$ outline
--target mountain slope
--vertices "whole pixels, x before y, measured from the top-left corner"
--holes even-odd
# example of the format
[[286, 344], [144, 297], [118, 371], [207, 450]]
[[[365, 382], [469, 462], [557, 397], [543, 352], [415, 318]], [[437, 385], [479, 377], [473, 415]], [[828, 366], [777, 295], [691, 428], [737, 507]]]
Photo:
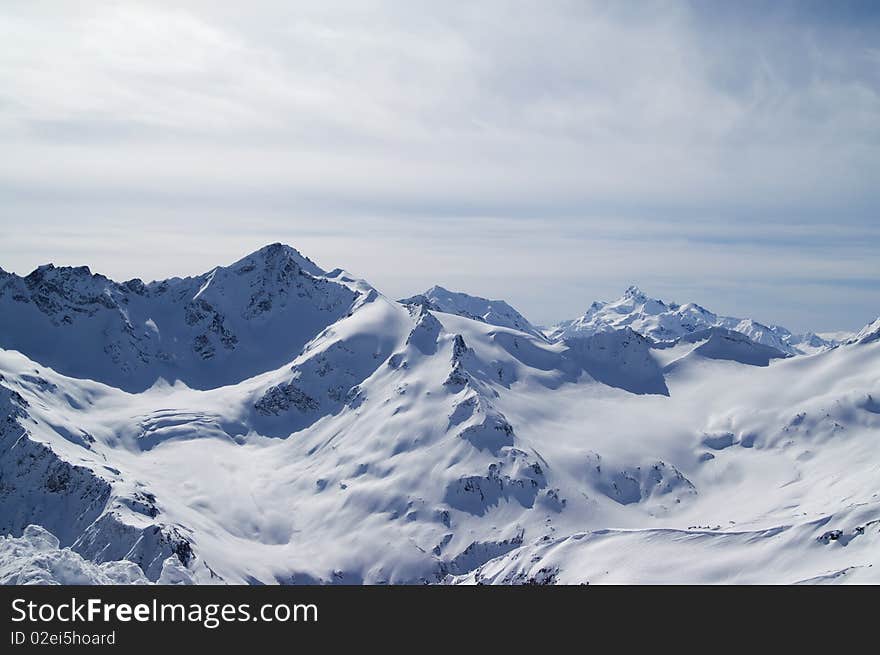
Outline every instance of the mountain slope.
[[850, 339], [846, 343], [869, 343], [880, 340], [880, 316], [871, 323], [867, 325]]

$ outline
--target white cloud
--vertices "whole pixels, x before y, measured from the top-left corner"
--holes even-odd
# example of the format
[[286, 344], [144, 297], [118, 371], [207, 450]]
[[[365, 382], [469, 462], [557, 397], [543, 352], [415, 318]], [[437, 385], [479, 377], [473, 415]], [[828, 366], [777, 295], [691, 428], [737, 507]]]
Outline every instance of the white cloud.
[[[285, 238], [308, 253], [355, 270], [381, 286], [449, 280], [480, 293], [507, 296], [546, 320], [576, 313], [589, 298], [631, 281], [701, 292], [692, 281], [712, 270], [742, 284], [791, 284], [793, 279], [834, 280], [837, 288], [879, 275], [878, 238], [869, 230], [880, 187], [880, 77], [876, 72], [876, 44], [859, 25], [827, 30], [814, 21], [715, 22], [681, 3], [485, 2], [371, 2], [24, 3], [5, 6], [0, 24], [0, 188], [3, 267], [21, 269], [62, 254], [118, 274], [174, 274], [187, 262], [213, 263], [264, 241]], [[527, 271], [546, 280], [546, 290], [529, 293], [517, 276]], [[90, 237], [54, 239], [60, 221], [77, 221], [75, 233]], [[854, 326], [871, 312], [865, 300], [849, 310]], [[803, 314], [793, 302], [779, 307], [779, 321]], [[766, 241], [736, 241], [741, 232], [766, 235]], [[823, 243], [827, 234], [852, 236], [846, 243]], [[552, 293], [553, 281], [584, 293]], [[163, 247], [182, 254], [156, 259]], [[715, 243], [697, 236], [721, 230]], [[309, 235], [317, 221], [323, 235]]]

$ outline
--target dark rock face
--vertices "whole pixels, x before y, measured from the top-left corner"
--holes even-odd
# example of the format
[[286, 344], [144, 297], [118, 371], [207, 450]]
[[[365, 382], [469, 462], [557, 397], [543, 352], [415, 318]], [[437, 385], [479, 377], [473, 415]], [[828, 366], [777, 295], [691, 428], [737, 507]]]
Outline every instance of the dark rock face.
[[501, 413], [491, 409], [484, 420], [477, 424], [468, 427], [461, 431], [458, 436], [468, 441], [476, 448], [488, 450], [494, 454], [499, 454], [502, 448], [513, 446], [514, 442], [514, 428]]
[[520, 530], [513, 538], [496, 541], [474, 541], [461, 552], [449, 561], [444, 568], [444, 573], [449, 573], [455, 575], [466, 573], [484, 564], [491, 559], [507, 553], [523, 545], [524, 532]]
[[682, 474], [677, 468], [662, 461], [658, 461], [643, 465], [635, 465], [621, 466], [616, 463], [606, 462], [599, 454], [591, 453], [587, 459], [587, 475], [588, 483], [591, 487], [614, 501], [623, 505], [643, 502], [651, 499], [664, 501], [668, 498], [670, 502], [676, 503], [697, 493], [693, 483]]
[[119, 513], [111, 511], [104, 514], [87, 528], [71, 547], [84, 557], [98, 563], [123, 559], [134, 562], [141, 568], [148, 579], [156, 581], [161, 573], [165, 559], [174, 556], [185, 566], [190, 565], [195, 557], [192, 545], [177, 526], [155, 524], [139, 527], [125, 522]]
[[262, 415], [278, 415], [293, 409], [305, 412], [317, 410], [319, 406], [319, 402], [305, 393], [293, 383], [271, 387], [256, 403], [254, 408]]
[[19, 535], [26, 526], [32, 523], [42, 525], [58, 537], [62, 545], [71, 545], [77, 536], [102, 513], [111, 493], [110, 485], [87, 468], [70, 464], [59, 458], [51, 448], [31, 439], [19, 420], [25, 417], [23, 399], [15, 392], [0, 384], [0, 451], [0, 533]]
[[544, 473], [539, 464], [530, 460], [528, 454], [511, 447], [504, 452], [505, 460], [490, 464], [485, 474], [462, 477], [447, 486], [445, 501], [453, 508], [479, 516], [483, 515], [503, 501], [508, 502], [512, 500], [527, 508], [533, 507], [539, 491], [547, 485]]

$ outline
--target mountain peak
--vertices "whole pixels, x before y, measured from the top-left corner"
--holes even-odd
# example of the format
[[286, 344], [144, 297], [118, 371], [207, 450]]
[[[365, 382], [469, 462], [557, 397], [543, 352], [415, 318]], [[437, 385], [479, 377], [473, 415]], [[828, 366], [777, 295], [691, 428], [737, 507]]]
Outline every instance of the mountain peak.
[[273, 267], [286, 262], [292, 262], [305, 272], [315, 276], [323, 276], [327, 273], [311, 260], [289, 245], [276, 242], [264, 246], [234, 263], [231, 267], [236, 268], [240, 265], [249, 266], [255, 265], [255, 260], [261, 261], [264, 265]]
[[[873, 494], [880, 454], [870, 446], [880, 424], [876, 371], [880, 364], [880, 345], [853, 346], [778, 366], [779, 352], [754, 340], [785, 336], [759, 324], [659, 303], [632, 286], [629, 299], [596, 304], [566, 343], [546, 343], [509, 304], [434, 287], [426, 293], [441, 307], [435, 312], [423, 294], [408, 310], [339, 270], [319, 277], [306, 272], [310, 262], [291, 247], [276, 242], [208, 273], [150, 284], [113, 283], [78, 269], [43, 268], [41, 280], [0, 279], [0, 583], [104, 581], [227, 584], [417, 584], [462, 582], [547, 583], [625, 582], [764, 583], [880, 581], [880, 567], [866, 567], [877, 550], [880, 504]], [[791, 523], [790, 538], [771, 526]], [[846, 485], [816, 485], [824, 476]], [[880, 320], [865, 335], [880, 333]]]
[[647, 298], [646, 294], [636, 285], [631, 285], [624, 291], [624, 298], [640, 299], [639, 300]]
[[551, 339], [563, 339], [588, 336], [602, 332], [630, 327], [635, 331], [656, 341], [673, 341], [687, 335], [711, 328], [722, 327], [744, 335], [755, 342], [790, 355], [811, 353], [832, 346], [833, 342], [801, 335], [794, 335], [782, 326], [768, 326], [753, 320], [718, 315], [692, 301], [681, 305], [652, 298], [635, 285], [630, 285], [621, 298], [609, 303], [593, 303], [584, 315], [572, 321], [562, 323], [547, 332]]
[[[621, 309], [628, 307], [638, 308], [641, 312], [652, 315], [662, 313], [668, 311], [669, 307], [661, 300], [652, 297], [645, 293], [642, 289], [635, 285], [630, 285], [625, 291], [623, 296], [608, 305], [617, 308], [618, 314]], [[591, 307], [587, 314], [595, 310]]]
[[493, 300], [464, 293], [451, 291], [438, 285], [435, 285], [421, 294], [400, 301], [405, 304], [420, 304], [434, 310], [446, 313], [455, 314], [485, 323], [515, 329], [545, 340], [543, 333], [534, 326], [519, 312], [503, 300]]
[[84, 275], [93, 275], [91, 270], [87, 265], [75, 266], [56, 266], [52, 263], [47, 263], [39, 266], [30, 273], [30, 275], [41, 274], [51, 271], [57, 271], [62, 273], [67, 272]]
[[41, 299], [46, 300], [50, 296], [77, 297], [81, 300], [86, 297], [93, 297], [103, 294], [109, 289], [113, 287], [112, 281], [102, 275], [93, 273], [88, 266], [56, 266], [50, 262], [37, 267], [23, 278], [19, 278], [28, 289], [35, 290], [40, 290]]
[[871, 343], [880, 340], [880, 317], [879, 317], [867, 325], [852, 338], [845, 343]]
[[254, 254], [259, 254], [267, 257], [287, 253], [293, 253], [300, 254], [297, 250], [286, 244], [279, 242], [274, 242], [258, 249]]

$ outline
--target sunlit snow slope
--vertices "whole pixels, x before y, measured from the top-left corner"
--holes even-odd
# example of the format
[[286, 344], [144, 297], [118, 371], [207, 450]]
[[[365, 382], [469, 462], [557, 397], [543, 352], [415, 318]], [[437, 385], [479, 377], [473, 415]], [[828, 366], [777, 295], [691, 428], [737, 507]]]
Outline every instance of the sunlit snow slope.
[[7, 582], [385, 583], [814, 582], [877, 582], [880, 529], [880, 345], [874, 324], [843, 345], [805, 356], [716, 321], [661, 338], [633, 321], [546, 338], [528, 325], [465, 309], [460, 298], [447, 314], [433, 300], [396, 302], [343, 271], [326, 272], [291, 248], [276, 244], [193, 279], [116, 283], [82, 268], [42, 267], [24, 279], [0, 271], [0, 533], [0, 580]]

